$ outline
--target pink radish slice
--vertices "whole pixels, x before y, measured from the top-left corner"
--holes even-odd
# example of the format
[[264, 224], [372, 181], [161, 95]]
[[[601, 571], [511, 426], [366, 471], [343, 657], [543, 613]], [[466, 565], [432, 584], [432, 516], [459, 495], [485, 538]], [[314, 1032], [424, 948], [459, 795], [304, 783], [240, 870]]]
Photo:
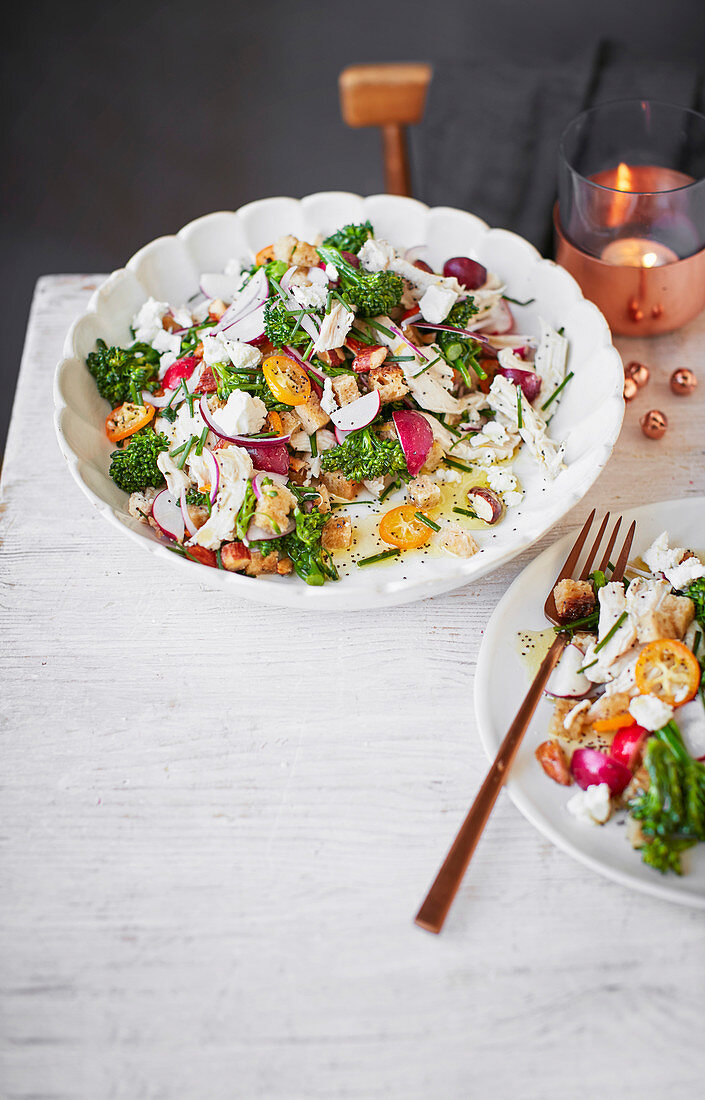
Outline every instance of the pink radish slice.
[[295, 529], [295, 522], [291, 519], [287, 524], [285, 528], [276, 534], [259, 526], [253, 520], [250, 524], [247, 531], [245, 542], [248, 546], [252, 543], [259, 541], [276, 539], [281, 538], [290, 533]]
[[166, 370], [162, 380], [162, 385], [165, 390], [172, 390], [178, 387], [181, 379], [189, 379], [198, 365], [200, 365], [200, 360], [194, 356], [187, 356], [177, 360]]
[[334, 430], [335, 438], [338, 444], [342, 444], [350, 433], [350, 431], [341, 430], [335, 425]]
[[529, 402], [533, 402], [539, 395], [541, 389], [542, 379], [536, 372], [517, 368], [510, 368], [500, 367], [494, 372], [505, 377], [514, 384], [520, 386], [524, 395]]
[[612, 794], [618, 795], [625, 789], [631, 780], [632, 774], [629, 768], [596, 749], [582, 748], [574, 751], [571, 761], [571, 773], [580, 787], [585, 790], [590, 786], [607, 783]]
[[262, 471], [258, 471], [252, 481], [253, 492], [259, 501], [262, 497], [262, 481], [266, 478], [270, 479], [274, 484], [284, 487], [286, 486], [287, 479], [286, 475], [278, 474], [274, 472]]
[[242, 279], [242, 275], [227, 275], [223, 273], [205, 273], [201, 275], [199, 284], [202, 292], [210, 299], [230, 300], [235, 296]]
[[265, 316], [266, 300], [243, 316], [226, 325], [222, 326], [222, 331], [227, 335], [228, 339], [235, 340], [246, 343], [252, 342], [265, 336]]
[[335, 427], [345, 431], [353, 431], [361, 429], [371, 423], [378, 414], [381, 406], [379, 390], [374, 390], [351, 402], [331, 414], [331, 419]]
[[290, 438], [289, 434], [258, 440], [254, 440], [247, 436], [227, 434], [218, 424], [213, 415], [208, 404], [208, 394], [203, 394], [199, 403], [200, 415], [210, 429], [220, 438], [243, 447], [249, 446], [274, 447], [287, 443]]
[[404, 318], [401, 324], [403, 329], [409, 325], [414, 324], [418, 320], [424, 318], [420, 311], [418, 311], [411, 315]]
[[170, 390], [165, 391], [162, 395], [155, 395], [146, 390], [143, 390], [141, 396], [144, 405], [151, 405], [158, 409], [165, 407], [170, 403], [174, 396], [174, 391]]
[[263, 446], [261, 441], [256, 444], [242, 442], [242, 444], [249, 453], [255, 467], [260, 470], [284, 475], [288, 475], [290, 458], [288, 449], [285, 443], [281, 443], [276, 446]]
[[198, 529], [191, 519], [186, 498], [186, 489], [182, 489], [180, 497], [180, 509], [185, 527], [188, 532], [191, 536], [195, 535]]
[[185, 526], [179, 499], [171, 495], [168, 489], [163, 489], [154, 499], [152, 507], [152, 517], [164, 535], [170, 539], [182, 542], [185, 534]]
[[211, 505], [215, 502], [218, 493], [220, 477], [220, 468], [216, 457], [210, 449], [204, 448], [202, 454], [210, 470], [210, 490], [209, 494]]
[[432, 447], [434, 437], [431, 426], [422, 414], [409, 410], [398, 410], [393, 413], [392, 417], [406, 461], [409, 473], [414, 476], [418, 473], [424, 464]]
[[212, 331], [221, 331], [263, 304], [269, 296], [269, 285], [264, 270], [260, 268], [250, 279], [240, 291]]

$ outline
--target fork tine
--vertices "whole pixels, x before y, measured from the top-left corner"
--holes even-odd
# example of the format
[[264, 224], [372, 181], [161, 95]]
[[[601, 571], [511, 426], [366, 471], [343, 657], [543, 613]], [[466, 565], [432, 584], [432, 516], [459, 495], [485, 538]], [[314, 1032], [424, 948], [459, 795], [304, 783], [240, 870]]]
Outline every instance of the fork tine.
[[602, 572], [604, 572], [608, 566], [610, 559], [622, 521], [621, 515], [617, 520], [611, 534], [601, 562], [599, 567]]
[[630, 527], [618, 559], [611, 579], [615, 581], [621, 581], [628, 561], [636, 528], [636, 521], [633, 521]]
[[597, 535], [586, 560], [580, 579], [584, 581], [588, 579], [591, 570], [592, 564], [596, 556], [611, 514], [607, 512], [603, 520]]

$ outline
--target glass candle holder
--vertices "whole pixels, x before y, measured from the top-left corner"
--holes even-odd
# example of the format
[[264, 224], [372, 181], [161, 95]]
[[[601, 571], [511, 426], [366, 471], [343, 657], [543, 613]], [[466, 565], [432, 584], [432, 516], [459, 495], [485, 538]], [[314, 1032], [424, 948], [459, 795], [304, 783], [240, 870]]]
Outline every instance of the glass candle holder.
[[684, 108], [647, 100], [627, 100], [603, 104], [576, 117], [564, 131], [560, 146], [558, 203], [554, 213], [556, 233], [556, 260], [577, 279], [584, 294], [600, 308], [614, 332], [626, 335], [648, 335], [675, 330], [705, 309], [705, 116]]

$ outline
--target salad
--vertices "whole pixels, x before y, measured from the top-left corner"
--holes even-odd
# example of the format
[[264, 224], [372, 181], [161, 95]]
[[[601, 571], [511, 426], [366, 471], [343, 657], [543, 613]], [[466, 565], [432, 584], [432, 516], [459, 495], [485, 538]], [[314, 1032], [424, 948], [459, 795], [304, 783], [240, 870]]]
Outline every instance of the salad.
[[[104, 427], [114, 445], [109, 475], [129, 496], [129, 514], [153, 528], [175, 552], [201, 564], [251, 575], [295, 573], [311, 586], [339, 579], [341, 560], [359, 568], [418, 551], [467, 557], [482, 551], [482, 533], [519, 505], [524, 493], [511, 464], [522, 445], [550, 480], [564, 468], [564, 445], [551, 439], [546, 425], [573, 373], [567, 371], [568, 341], [541, 319], [539, 337], [517, 334], [502, 280], [469, 257], [450, 257], [438, 274], [413, 249], [401, 255], [366, 223], [345, 226], [314, 246], [287, 234], [249, 258], [230, 261], [223, 272], [202, 274], [199, 293], [183, 305], [148, 299], [132, 319], [132, 344], [114, 348], [99, 340], [86, 365], [110, 408]], [[374, 523], [374, 553], [362, 557], [361, 527]]]
[[536, 758], [547, 775], [558, 784], [580, 788], [567, 802], [567, 810], [585, 824], [601, 826], [618, 810], [627, 811], [627, 835], [645, 863], [661, 872], [682, 873], [681, 853], [705, 838], [705, 565], [693, 551], [669, 545], [669, 534], [665, 532], [627, 569], [624, 582], [614, 582], [596, 570], [588, 581], [561, 580], [554, 589], [557, 610], [572, 638], [545, 689], [555, 705], [546, 740], [536, 749]]

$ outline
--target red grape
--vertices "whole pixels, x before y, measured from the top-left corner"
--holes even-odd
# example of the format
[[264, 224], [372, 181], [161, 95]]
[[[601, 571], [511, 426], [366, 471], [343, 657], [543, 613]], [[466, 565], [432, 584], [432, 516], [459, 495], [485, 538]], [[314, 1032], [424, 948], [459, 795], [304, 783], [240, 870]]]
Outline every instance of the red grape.
[[483, 286], [487, 279], [487, 269], [477, 262], [467, 257], [459, 256], [448, 259], [443, 266], [443, 275], [447, 277], [455, 277], [459, 283], [469, 290], [475, 290]]

